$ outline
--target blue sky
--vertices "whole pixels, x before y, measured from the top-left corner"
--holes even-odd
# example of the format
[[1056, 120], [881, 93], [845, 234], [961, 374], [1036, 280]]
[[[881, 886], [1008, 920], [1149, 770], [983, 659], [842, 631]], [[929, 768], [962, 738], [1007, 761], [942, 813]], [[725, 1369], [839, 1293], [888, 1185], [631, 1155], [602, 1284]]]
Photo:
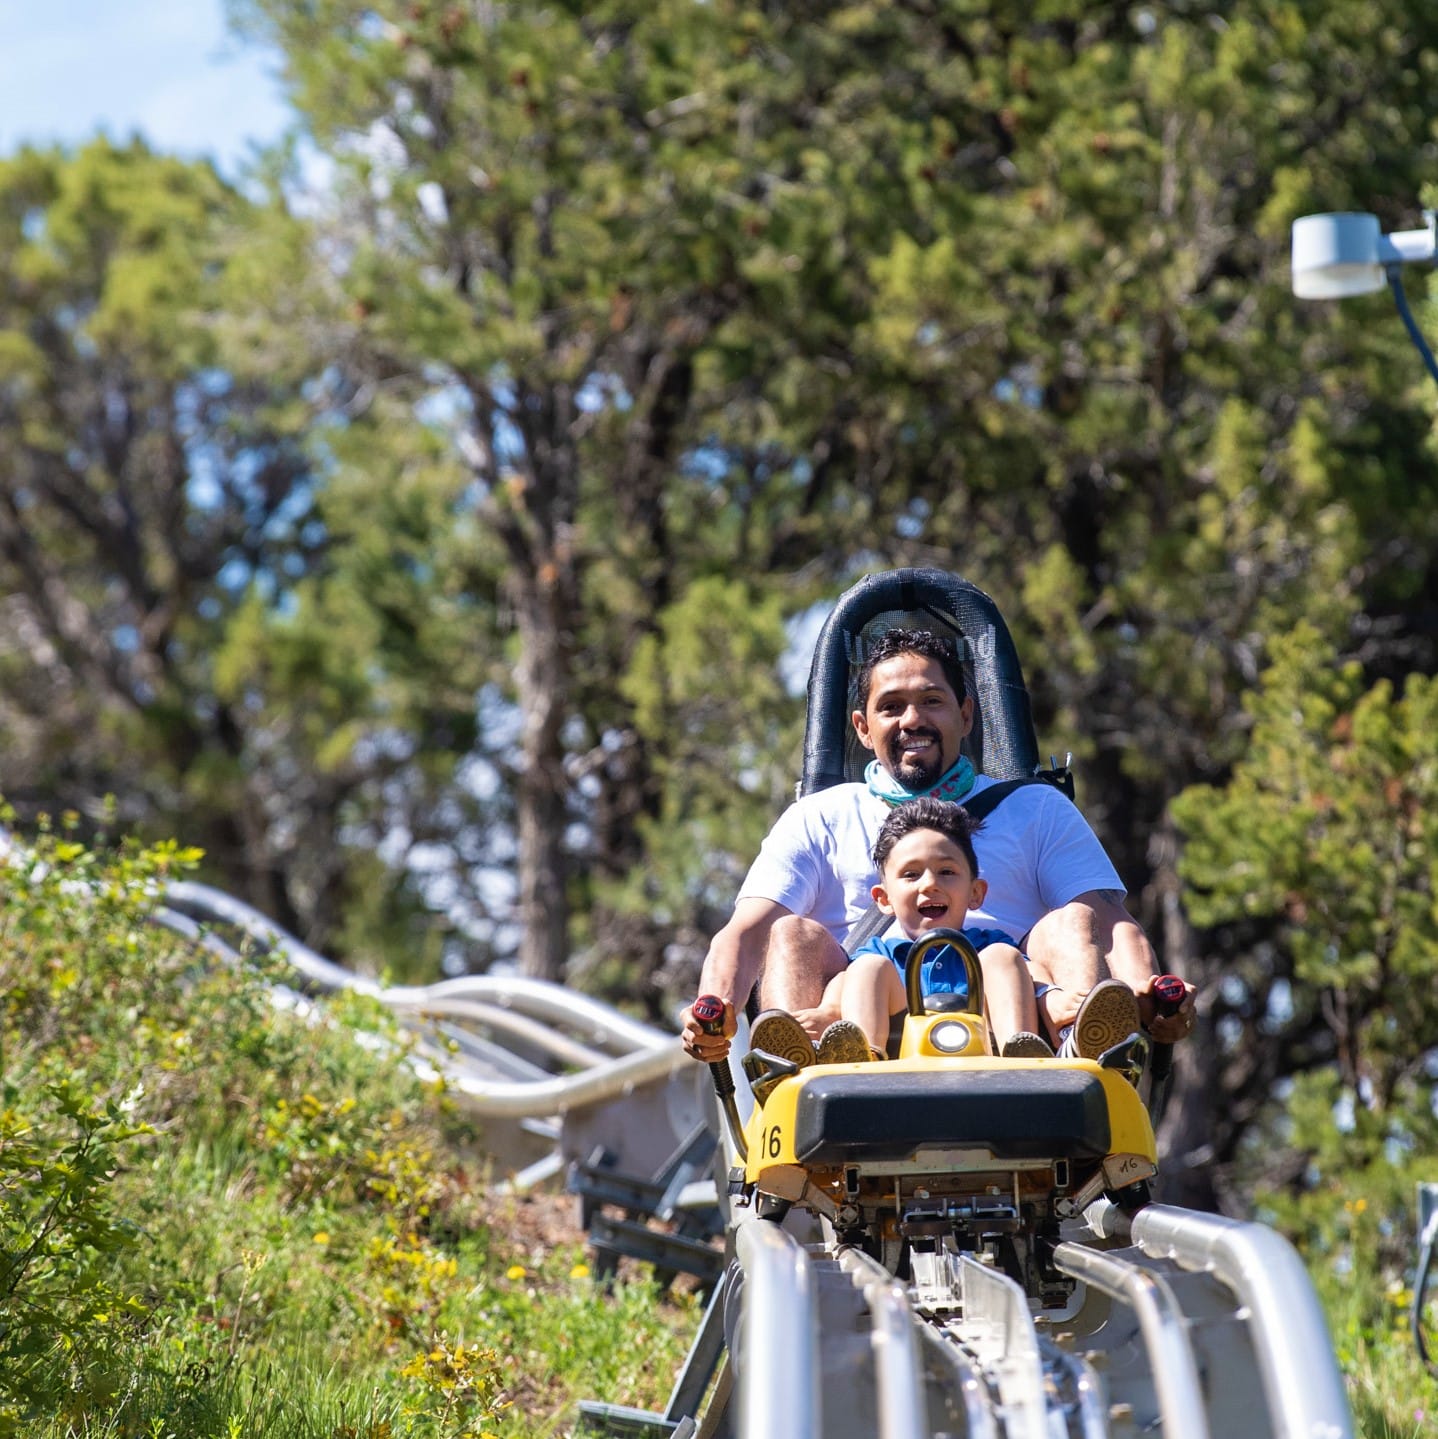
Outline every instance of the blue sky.
[[11, 0], [0, 33], [0, 154], [10, 154], [25, 142], [79, 144], [103, 128], [116, 141], [141, 132], [156, 149], [192, 157], [209, 156], [230, 176], [247, 155], [250, 142], [276, 139], [286, 121], [274, 55], [230, 37], [225, 29], [223, 0], [45, 0], [40, 4]]

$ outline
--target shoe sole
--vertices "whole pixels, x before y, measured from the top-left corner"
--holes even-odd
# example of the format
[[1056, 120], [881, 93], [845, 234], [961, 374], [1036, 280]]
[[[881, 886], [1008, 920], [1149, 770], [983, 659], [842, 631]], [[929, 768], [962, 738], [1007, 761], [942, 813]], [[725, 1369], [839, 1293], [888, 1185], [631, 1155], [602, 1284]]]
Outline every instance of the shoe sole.
[[815, 1049], [806, 1032], [793, 1016], [781, 1010], [771, 1010], [763, 1013], [756, 1018], [750, 1030], [750, 1045], [752, 1050], [759, 1050], [800, 1067], [806, 1067], [816, 1062]]
[[821, 1037], [817, 1051], [817, 1063], [824, 1064], [859, 1063], [869, 1061], [872, 1053], [867, 1037], [860, 1026], [847, 1020], [838, 1020], [828, 1026]]
[[1128, 986], [1117, 980], [1105, 980], [1091, 990], [1082, 1003], [1075, 1018], [1071, 1038], [1077, 1057], [1094, 1060], [1141, 1028], [1141, 1019], [1136, 996]]
[[1004, 1044], [1001, 1051], [1001, 1057], [1026, 1059], [1053, 1058], [1054, 1052], [1051, 1046], [1041, 1037], [1033, 1033], [1021, 1032], [1010, 1037]]

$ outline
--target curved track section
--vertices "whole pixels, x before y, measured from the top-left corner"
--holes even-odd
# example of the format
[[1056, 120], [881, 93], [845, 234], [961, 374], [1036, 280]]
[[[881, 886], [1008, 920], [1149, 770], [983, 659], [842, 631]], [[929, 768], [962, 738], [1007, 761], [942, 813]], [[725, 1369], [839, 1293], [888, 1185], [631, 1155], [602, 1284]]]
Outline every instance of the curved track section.
[[319, 954], [247, 904], [209, 885], [181, 881], [168, 886], [152, 917], [224, 962], [237, 963], [254, 950], [283, 958], [294, 980], [274, 990], [276, 1002], [304, 1010], [310, 994], [347, 990], [371, 997], [390, 1010], [414, 1036], [416, 1067], [425, 1078], [442, 1077], [452, 1095], [476, 1117], [497, 1168], [517, 1170], [518, 1187], [555, 1175], [566, 1163], [602, 1154], [618, 1172], [650, 1175], [703, 1122], [710, 1109], [701, 1078], [673, 1034], [636, 1021], [608, 1005], [565, 987], [519, 976], [466, 976], [425, 986], [383, 986]]
[[1321, 1311], [1297, 1255], [1281, 1237], [1262, 1227], [1153, 1204], [1129, 1218], [1102, 1201], [1054, 1251], [1055, 1264], [1077, 1282], [1072, 1303], [1060, 1314], [1037, 1312], [1014, 1281], [969, 1256], [956, 1256], [943, 1285], [905, 1286], [863, 1252], [823, 1242], [807, 1243], [776, 1223], [746, 1215], [734, 1225], [735, 1255], [721, 1300], [730, 1373], [702, 1414], [670, 1416], [680, 1432], [754, 1439], [783, 1431], [787, 1439], [877, 1439], [1131, 1439], [1159, 1433], [1169, 1439], [1349, 1439], [1353, 1425]]

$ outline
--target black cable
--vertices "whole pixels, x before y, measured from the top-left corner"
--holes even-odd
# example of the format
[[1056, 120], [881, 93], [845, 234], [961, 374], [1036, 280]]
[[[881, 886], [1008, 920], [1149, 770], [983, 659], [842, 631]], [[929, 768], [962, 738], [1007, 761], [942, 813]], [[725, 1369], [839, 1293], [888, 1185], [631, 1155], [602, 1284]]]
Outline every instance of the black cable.
[[1438, 383], [1438, 363], [1418, 327], [1407, 302], [1400, 276], [1401, 262], [1394, 262], [1385, 267], [1388, 283], [1402, 320], [1409, 335], [1419, 352], [1431, 377]]

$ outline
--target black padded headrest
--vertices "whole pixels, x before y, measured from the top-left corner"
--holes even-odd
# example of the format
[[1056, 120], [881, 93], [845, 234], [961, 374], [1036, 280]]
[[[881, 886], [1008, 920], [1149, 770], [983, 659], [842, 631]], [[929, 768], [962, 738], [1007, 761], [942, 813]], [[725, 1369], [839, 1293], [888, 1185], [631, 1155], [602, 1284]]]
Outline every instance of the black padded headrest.
[[871, 755], [858, 743], [850, 719], [855, 703], [852, 675], [875, 636], [895, 627], [926, 629], [953, 639], [959, 652], [969, 692], [975, 696], [977, 717], [963, 748], [979, 770], [996, 779], [1027, 778], [1040, 767], [1029, 698], [1012, 638], [993, 600], [970, 582], [943, 570], [910, 568], [866, 576], [841, 596], [819, 635], [811, 665], [801, 794], [859, 778]]

